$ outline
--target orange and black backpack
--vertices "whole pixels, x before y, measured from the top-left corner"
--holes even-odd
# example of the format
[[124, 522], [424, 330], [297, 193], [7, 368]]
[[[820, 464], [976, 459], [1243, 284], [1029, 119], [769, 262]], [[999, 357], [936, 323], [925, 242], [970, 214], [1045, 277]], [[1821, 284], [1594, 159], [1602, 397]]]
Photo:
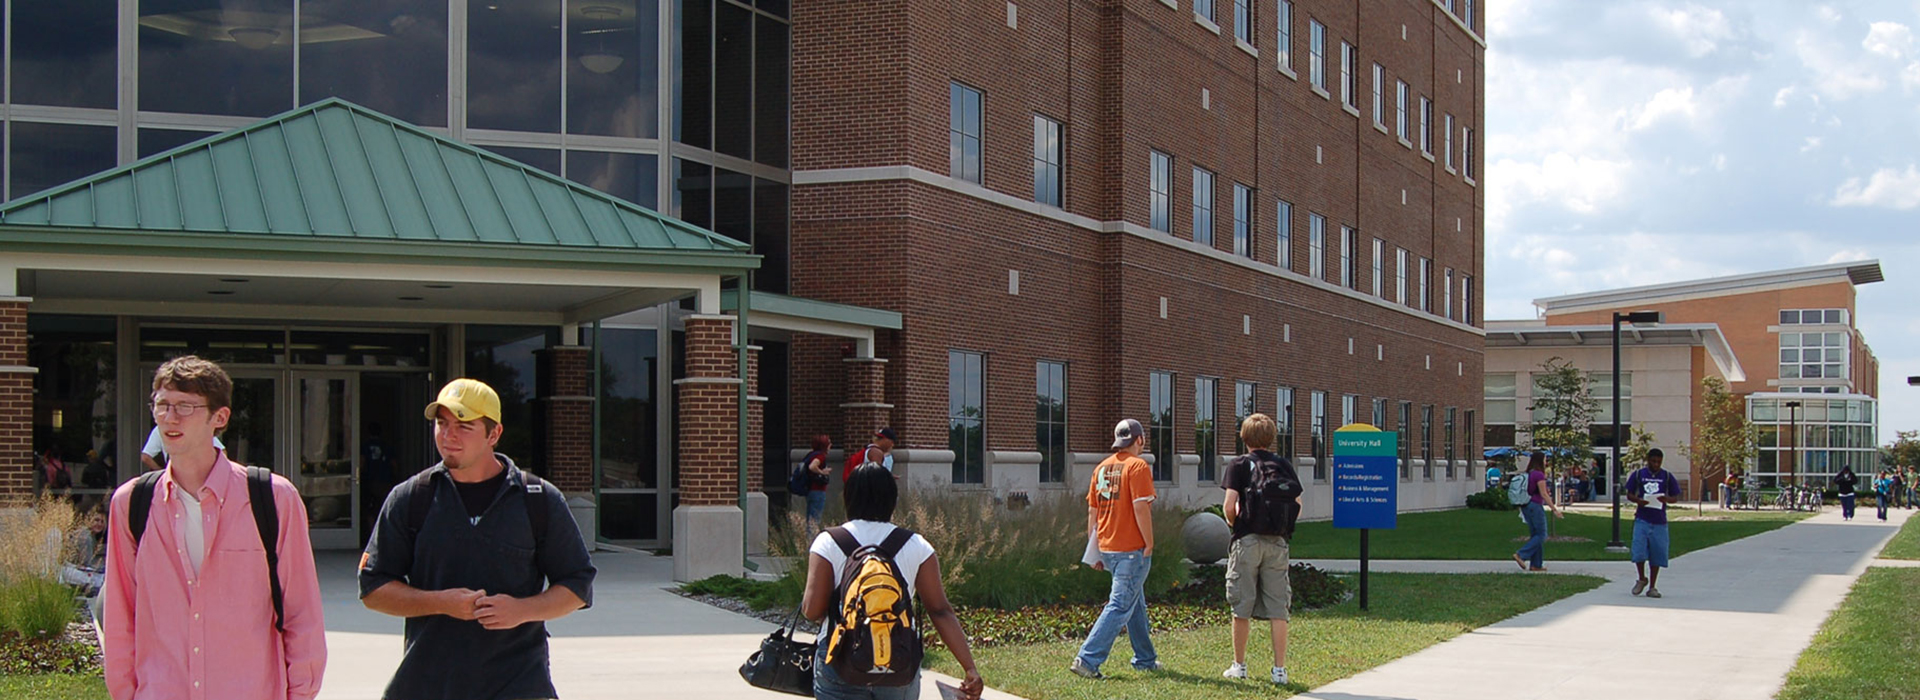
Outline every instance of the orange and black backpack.
[[878, 545], [862, 546], [844, 526], [826, 530], [847, 558], [831, 611], [831, 626], [827, 640], [826, 662], [843, 681], [851, 685], [896, 687], [908, 685], [917, 677], [923, 657], [921, 629], [907, 582], [895, 558], [915, 533], [899, 526]]

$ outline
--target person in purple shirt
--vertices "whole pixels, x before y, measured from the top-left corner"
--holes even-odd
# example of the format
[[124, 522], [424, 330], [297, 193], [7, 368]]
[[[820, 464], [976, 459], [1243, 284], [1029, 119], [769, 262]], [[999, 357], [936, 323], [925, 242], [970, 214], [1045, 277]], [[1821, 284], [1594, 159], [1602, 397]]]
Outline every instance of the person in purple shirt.
[[1529, 539], [1513, 556], [1514, 561], [1524, 570], [1536, 572], [1547, 571], [1544, 567], [1544, 545], [1548, 533], [1547, 509], [1552, 509], [1556, 517], [1565, 517], [1554, 497], [1554, 491], [1545, 473], [1545, 461], [1543, 453], [1535, 451], [1530, 454], [1526, 472], [1514, 478], [1527, 478], [1526, 493], [1530, 496], [1529, 501], [1521, 505], [1521, 514], [1529, 529]]
[[1679, 490], [1677, 479], [1662, 468], [1664, 453], [1655, 447], [1648, 452], [1645, 467], [1635, 471], [1628, 480], [1624, 493], [1637, 506], [1631, 548], [1631, 556], [1639, 576], [1631, 594], [1637, 596], [1643, 593], [1649, 598], [1662, 598], [1656, 584], [1660, 569], [1669, 567], [1669, 539], [1667, 506], [1677, 498]]

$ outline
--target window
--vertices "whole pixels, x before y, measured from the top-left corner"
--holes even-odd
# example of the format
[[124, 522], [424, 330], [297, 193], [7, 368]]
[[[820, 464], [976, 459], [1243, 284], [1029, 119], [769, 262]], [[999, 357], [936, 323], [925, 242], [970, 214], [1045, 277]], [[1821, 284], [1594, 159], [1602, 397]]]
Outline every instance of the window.
[[[1780, 332], [1780, 379], [1847, 379], [1850, 356], [1849, 333], [1844, 331], [1816, 332]], [[1809, 315], [1818, 311], [1809, 311]]]
[[1780, 319], [1780, 325], [1809, 325], [1824, 324], [1847, 325], [1849, 315], [1847, 309], [1817, 309], [1783, 310], [1779, 311]]
[[1325, 260], [1325, 220], [1321, 215], [1310, 213], [1309, 263], [1310, 275], [1317, 280], [1325, 280], [1324, 266]]
[[1463, 0], [1463, 7], [1464, 11], [1462, 17], [1463, 22], [1470, 31], [1475, 31], [1475, 5], [1474, 0]]
[[1276, 11], [1277, 23], [1277, 31], [1275, 48], [1278, 67], [1283, 70], [1292, 71], [1290, 56], [1291, 48], [1291, 25], [1292, 3], [1288, 0], [1278, 0]]
[[949, 350], [949, 448], [955, 455], [951, 480], [956, 484], [984, 484], [984, 428], [983, 411], [984, 401], [983, 356], [979, 353]]
[[1236, 39], [1249, 45], [1253, 45], [1253, 33], [1251, 0], [1234, 0], [1235, 26], [1234, 34]]
[[1310, 85], [1324, 96], [1326, 92], [1325, 71], [1325, 27], [1319, 21], [1310, 19], [1309, 24], [1310, 33], [1309, 40], [1310, 61], [1309, 66]]
[[1213, 173], [1196, 166], [1193, 170], [1193, 238], [1194, 242], [1211, 247], [1213, 243]]
[[[1235, 420], [1233, 430], [1236, 454], [1246, 454], [1247, 446], [1239, 437], [1240, 429], [1243, 425], [1246, 418], [1257, 412], [1257, 384], [1252, 382], [1240, 381], [1235, 383]], [[1269, 450], [1275, 447], [1270, 445]]]
[[1057, 207], [1062, 206], [1062, 178], [1063, 146], [1060, 123], [1043, 116], [1034, 115], [1034, 197], [1036, 202]]
[[1383, 292], [1384, 241], [1376, 237], [1373, 241], [1371, 275], [1372, 292], [1374, 296], [1381, 297]]
[[1473, 129], [1469, 127], [1463, 129], [1463, 149], [1462, 172], [1464, 178], [1470, 180], [1474, 179], [1474, 150]]
[[1152, 468], [1154, 481], [1172, 482], [1177, 462], [1174, 444], [1173, 374], [1166, 372], [1153, 372], [1150, 376], [1150, 426], [1149, 447], [1154, 457]]
[[1357, 232], [1350, 228], [1342, 226], [1341, 255], [1341, 270], [1342, 286], [1358, 290], [1358, 282], [1355, 256], [1357, 252]]
[[1402, 479], [1410, 479], [1411, 473], [1413, 441], [1412, 424], [1412, 403], [1405, 401], [1400, 403], [1396, 428], [1398, 436], [1400, 475]]
[[1217, 438], [1216, 415], [1218, 379], [1196, 377], [1194, 399], [1195, 403], [1194, 430], [1196, 453], [1199, 458], [1198, 479], [1203, 482], [1217, 481]]
[[1443, 130], [1444, 164], [1446, 169], [1450, 172], [1454, 170], [1453, 142], [1453, 117], [1450, 113], [1443, 116]]
[[1462, 311], [1461, 322], [1471, 325], [1475, 323], [1474, 309], [1473, 282], [1472, 276], [1462, 274]]
[[981, 146], [982, 132], [982, 92], [957, 82], [950, 83], [950, 174], [953, 178], [978, 184], [983, 183]]
[[1291, 270], [1291, 204], [1284, 200], [1280, 200], [1277, 205], [1276, 214], [1277, 263], [1280, 268]]
[[1341, 421], [1337, 427], [1342, 427], [1355, 423], [1357, 417], [1358, 397], [1359, 396], [1348, 394], [1342, 396], [1342, 408]]
[[1249, 187], [1235, 183], [1234, 188], [1233, 215], [1234, 237], [1233, 241], [1235, 254], [1249, 258], [1253, 258], [1252, 223], [1253, 192]]
[[1433, 105], [1429, 98], [1422, 96], [1420, 100], [1420, 115], [1419, 134], [1421, 151], [1428, 156], [1432, 156], [1431, 141], [1431, 125], [1433, 113]]
[[1311, 456], [1314, 460], [1314, 479], [1319, 480], [1327, 480], [1330, 469], [1325, 435], [1327, 430], [1327, 417], [1326, 392], [1314, 390], [1311, 394], [1310, 421]]
[[1064, 483], [1069, 468], [1071, 455], [1067, 446], [1066, 371], [1067, 365], [1059, 362], [1039, 361], [1036, 366], [1036, 447], [1041, 456], [1039, 479], [1042, 483]]
[[1214, 0], [1193, 0], [1194, 13], [1208, 22], [1217, 24], [1215, 13]]
[[1385, 430], [1387, 417], [1387, 400], [1383, 398], [1375, 398], [1372, 402], [1371, 416], [1370, 425]]
[[1444, 420], [1443, 424], [1444, 436], [1444, 455], [1446, 463], [1445, 472], [1446, 477], [1451, 480], [1455, 477], [1454, 464], [1456, 457], [1456, 407], [1445, 407], [1444, 412]]
[[1373, 63], [1373, 74], [1372, 93], [1373, 101], [1373, 119], [1375, 127], [1385, 128], [1384, 96], [1384, 68], [1381, 64]]
[[1517, 447], [1516, 434], [1517, 410], [1516, 373], [1502, 373], [1488, 373], [1484, 375], [1483, 404], [1487, 413], [1484, 438], [1484, 445], [1488, 447]]
[[1396, 133], [1398, 138], [1404, 142], [1408, 140], [1408, 85], [1403, 81], [1397, 81], [1396, 88]]
[[1150, 225], [1155, 231], [1170, 232], [1170, 201], [1172, 156], [1158, 151], [1151, 151], [1150, 193]]
[[[1609, 372], [1589, 372], [1589, 393], [1600, 404], [1594, 418], [1595, 424], [1606, 424], [1610, 430], [1613, 414], [1613, 397], [1614, 393], [1613, 374]], [[1630, 423], [1633, 417], [1633, 374], [1629, 372], [1624, 374], [1619, 387], [1621, 402], [1621, 422]], [[1536, 421], [1546, 417], [1536, 410]], [[1544, 393], [1536, 390], [1536, 395]]]
[[1420, 432], [1420, 458], [1423, 463], [1422, 477], [1431, 480], [1434, 475], [1433, 444], [1433, 405], [1422, 405]]
[[1474, 443], [1476, 411], [1472, 409], [1467, 409], [1464, 414], [1464, 420], [1461, 433], [1464, 443], [1463, 455], [1465, 463], [1465, 476], [1469, 479], [1475, 478], [1475, 467], [1477, 458], [1482, 454], [1476, 451]]
[[1347, 108], [1357, 111], [1355, 103], [1354, 49], [1351, 44], [1341, 41], [1341, 102]]
[[1405, 304], [1407, 299], [1408, 276], [1407, 253], [1406, 249], [1397, 249], [1396, 256], [1396, 303]]
[[1294, 390], [1289, 387], [1278, 387], [1276, 391], [1276, 412], [1274, 416], [1278, 428], [1275, 453], [1292, 461], [1296, 458], [1294, 426]]
[[1418, 285], [1418, 296], [1419, 308], [1423, 311], [1431, 312], [1430, 282], [1431, 278], [1431, 260], [1423, 257], [1420, 261]]
[[1444, 270], [1443, 277], [1444, 284], [1443, 291], [1443, 315], [1450, 320], [1454, 319], [1453, 292], [1453, 271], [1450, 267]]

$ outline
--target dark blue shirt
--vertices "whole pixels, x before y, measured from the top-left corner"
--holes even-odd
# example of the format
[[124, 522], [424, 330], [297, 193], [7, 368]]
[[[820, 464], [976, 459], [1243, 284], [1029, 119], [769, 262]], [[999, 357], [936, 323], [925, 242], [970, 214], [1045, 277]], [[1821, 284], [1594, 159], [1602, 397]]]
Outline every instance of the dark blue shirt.
[[[549, 483], [520, 471], [505, 455], [495, 455], [505, 466], [505, 482], [478, 520], [469, 517], [443, 462], [394, 487], [381, 509], [359, 571], [361, 597], [395, 580], [424, 591], [465, 588], [523, 598], [537, 595], [551, 586], [565, 586], [590, 607], [596, 570], [560, 492]], [[486, 630], [476, 621], [435, 615], [405, 619], [404, 656], [383, 696], [389, 700], [488, 699], [556, 698], [549, 670], [548, 634], [543, 622], [530, 622], [509, 630]], [[412, 493], [417, 489], [433, 489], [432, 504], [418, 533], [408, 523]], [[536, 540], [526, 505], [528, 498], [545, 498], [547, 521], [544, 536]]]

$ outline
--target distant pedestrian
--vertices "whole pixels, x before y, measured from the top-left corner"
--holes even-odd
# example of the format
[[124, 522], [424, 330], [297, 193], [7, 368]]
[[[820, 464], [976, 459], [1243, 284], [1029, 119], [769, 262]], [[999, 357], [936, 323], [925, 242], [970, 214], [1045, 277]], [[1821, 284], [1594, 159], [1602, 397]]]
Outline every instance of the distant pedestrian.
[[1891, 472], [1891, 491], [1895, 505], [1904, 508], [1911, 508], [1912, 504], [1907, 498], [1907, 483], [1903, 471], [1897, 468]]
[[1876, 497], [1877, 518], [1881, 521], [1887, 521], [1887, 513], [1893, 493], [1893, 480], [1889, 471], [1881, 470], [1873, 483]]
[[1635, 471], [1627, 482], [1626, 495], [1637, 505], [1631, 549], [1631, 555], [1639, 577], [1632, 590], [1633, 595], [1645, 594], [1649, 598], [1662, 598], [1656, 584], [1660, 569], [1669, 567], [1670, 544], [1666, 506], [1674, 502], [1679, 492], [1678, 480], [1671, 473], [1662, 468], [1664, 457], [1662, 449], [1654, 448], [1648, 451], [1645, 467]]
[[1231, 630], [1235, 660], [1223, 674], [1226, 678], [1247, 678], [1246, 651], [1253, 619], [1269, 620], [1273, 656], [1270, 682], [1281, 685], [1288, 683], [1286, 659], [1290, 613], [1289, 544], [1302, 507], [1301, 498], [1304, 491], [1293, 465], [1286, 459], [1269, 451], [1278, 433], [1275, 421], [1265, 414], [1256, 413], [1243, 420], [1239, 436], [1250, 452], [1231, 461], [1225, 475], [1223, 513], [1232, 529], [1225, 586], [1232, 617]]
[[827, 454], [831, 447], [831, 438], [826, 435], [816, 435], [810, 442], [811, 451], [802, 459], [802, 466], [806, 471], [809, 487], [806, 499], [807, 506], [806, 515], [809, 531], [817, 530], [826, 504], [828, 487], [830, 482], [830, 471], [826, 463]]
[[1843, 521], [1849, 521], [1854, 517], [1857, 497], [1856, 488], [1859, 479], [1849, 466], [1843, 466], [1838, 474], [1834, 477], [1833, 482], [1843, 510]]
[[1133, 650], [1132, 667], [1144, 671], [1163, 670], [1151, 640], [1144, 588], [1151, 566], [1155, 543], [1151, 507], [1156, 497], [1151, 468], [1140, 456], [1148, 443], [1142, 424], [1134, 419], [1124, 419], [1115, 426], [1112, 448], [1117, 451], [1094, 469], [1087, 498], [1089, 536], [1096, 538], [1100, 560], [1093, 567], [1113, 574], [1109, 598], [1070, 667], [1070, 671], [1088, 679], [1104, 679], [1100, 669], [1121, 629], [1126, 629]]
[[[869, 686], [844, 677], [841, 670], [859, 658], [861, 668], [868, 665], [857, 647], [871, 642], [865, 653], [873, 654], [871, 674], [893, 674], [888, 659], [898, 660], [893, 641], [898, 623], [889, 613], [859, 606], [910, 609], [911, 600], [900, 600], [898, 585], [905, 584], [905, 598], [917, 598], [938, 635], [965, 674], [959, 689], [962, 697], [977, 700], [984, 687], [959, 620], [946, 595], [936, 552], [926, 538], [891, 523], [898, 502], [898, 485], [881, 467], [869, 465], [855, 470], [842, 486], [848, 522], [818, 535], [810, 546], [802, 609], [807, 620], [826, 620], [813, 664], [813, 696], [822, 700], [911, 700], [921, 697], [918, 665], [912, 667], [913, 678], [903, 683]], [[860, 596], [861, 604], [839, 607], [847, 602], [842, 589], [855, 575], [877, 580], [872, 592]], [[876, 565], [886, 563], [875, 556], [876, 552], [894, 565], [880, 570], [897, 570], [900, 580], [868, 573]], [[865, 628], [855, 627], [848, 613], [878, 613]], [[837, 660], [836, 651], [856, 655], [846, 660]], [[866, 562], [850, 571], [848, 561]], [[908, 630], [914, 636], [922, 630]]]
[[1722, 509], [1732, 509], [1735, 498], [1738, 491], [1741, 476], [1730, 469], [1722, 485], [1723, 500], [1722, 505]]
[[[883, 427], [873, 432], [873, 441], [860, 450], [853, 452], [849, 452], [842, 473], [843, 482], [851, 477], [855, 469], [866, 464], [876, 464], [890, 473], [894, 473], [894, 460], [891, 454], [897, 442], [896, 432], [890, 427]], [[895, 474], [896, 480], [900, 476]]]
[[1529, 540], [1511, 557], [1524, 570], [1538, 572], [1544, 571], [1544, 546], [1548, 531], [1547, 510], [1551, 509], [1556, 518], [1564, 518], [1564, 514], [1554, 496], [1550, 481], [1545, 473], [1545, 460], [1542, 452], [1535, 451], [1530, 453], [1526, 471], [1513, 477], [1526, 479], [1525, 493], [1529, 496], [1528, 501], [1521, 505], [1521, 514], [1529, 529]]

